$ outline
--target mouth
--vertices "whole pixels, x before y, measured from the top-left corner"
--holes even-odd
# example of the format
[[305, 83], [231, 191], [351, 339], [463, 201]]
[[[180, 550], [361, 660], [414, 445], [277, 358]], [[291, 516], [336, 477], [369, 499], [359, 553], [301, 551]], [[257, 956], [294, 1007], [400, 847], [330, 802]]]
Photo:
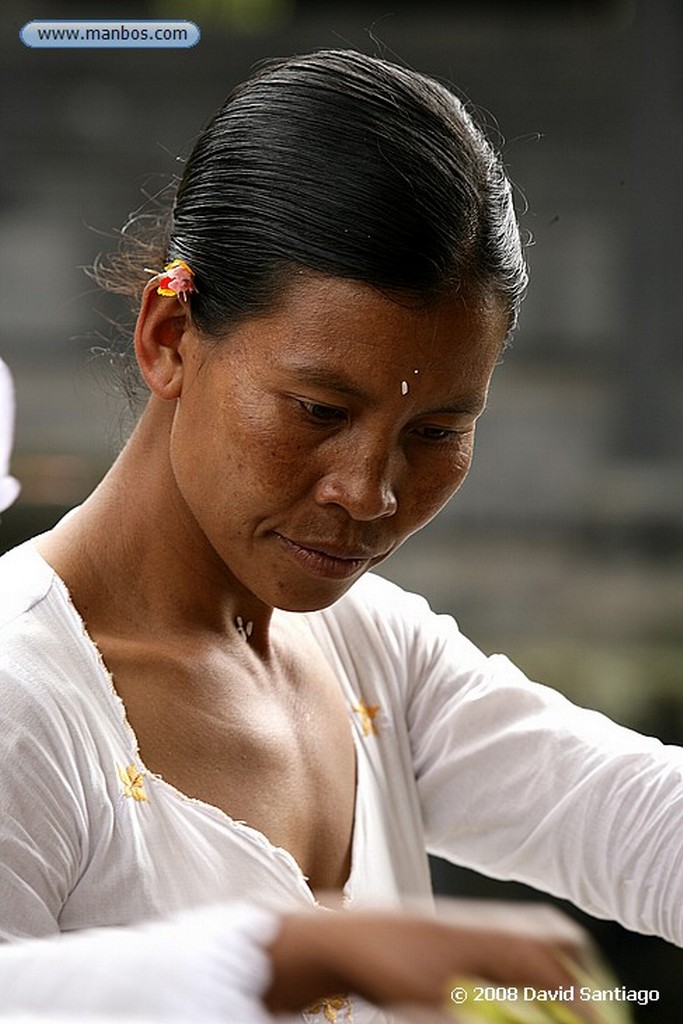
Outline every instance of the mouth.
[[336, 579], [347, 579], [359, 573], [378, 557], [374, 553], [346, 550], [333, 545], [312, 543], [303, 545], [280, 534], [276, 535], [282, 546], [301, 567], [314, 576]]

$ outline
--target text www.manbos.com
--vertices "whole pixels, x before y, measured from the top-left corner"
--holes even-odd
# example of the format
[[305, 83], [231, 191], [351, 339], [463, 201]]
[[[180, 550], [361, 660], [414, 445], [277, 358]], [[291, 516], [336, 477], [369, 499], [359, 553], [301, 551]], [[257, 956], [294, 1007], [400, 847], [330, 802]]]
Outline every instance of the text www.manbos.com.
[[193, 47], [200, 39], [200, 29], [191, 21], [125, 21], [121, 22], [99, 21], [43, 21], [30, 21], [20, 30], [20, 39], [26, 45], [33, 48], [86, 47]]

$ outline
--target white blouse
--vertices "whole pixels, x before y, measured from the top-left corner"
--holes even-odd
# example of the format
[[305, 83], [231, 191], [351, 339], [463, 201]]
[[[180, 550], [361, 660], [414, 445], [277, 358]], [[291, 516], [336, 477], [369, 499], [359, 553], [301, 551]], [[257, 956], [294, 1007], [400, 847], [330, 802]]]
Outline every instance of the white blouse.
[[[683, 945], [683, 751], [618, 726], [596, 712], [576, 708], [558, 693], [529, 681], [502, 656], [486, 657], [461, 635], [451, 617], [433, 614], [425, 601], [369, 573], [332, 607], [305, 616], [339, 681], [347, 702], [357, 756], [357, 785], [351, 873], [343, 893], [349, 905], [400, 905], [411, 897], [430, 898], [427, 851], [498, 878], [515, 879], [570, 900], [587, 912]], [[272, 910], [313, 906], [316, 900], [294, 858], [255, 829], [198, 800], [188, 798], [146, 769], [109, 675], [62, 582], [29, 541], [0, 560], [0, 938], [35, 937], [108, 925], [132, 924], [223, 901], [252, 900]], [[384, 1019], [358, 1006], [353, 1021]]]

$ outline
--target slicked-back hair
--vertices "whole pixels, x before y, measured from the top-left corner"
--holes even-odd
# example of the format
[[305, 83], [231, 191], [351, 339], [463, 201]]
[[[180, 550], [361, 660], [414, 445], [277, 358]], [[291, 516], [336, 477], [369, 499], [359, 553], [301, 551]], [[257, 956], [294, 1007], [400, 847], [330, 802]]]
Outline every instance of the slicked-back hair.
[[507, 309], [512, 330], [528, 278], [509, 184], [499, 157], [458, 98], [437, 81], [377, 58], [346, 50], [326, 50], [266, 63], [231, 93], [196, 142], [177, 191], [168, 238], [168, 259], [184, 258], [195, 271], [197, 292], [190, 298], [195, 325], [208, 335], [219, 336], [234, 322], [272, 306], [290, 274], [302, 268], [429, 300], [473, 285], [499, 297]]

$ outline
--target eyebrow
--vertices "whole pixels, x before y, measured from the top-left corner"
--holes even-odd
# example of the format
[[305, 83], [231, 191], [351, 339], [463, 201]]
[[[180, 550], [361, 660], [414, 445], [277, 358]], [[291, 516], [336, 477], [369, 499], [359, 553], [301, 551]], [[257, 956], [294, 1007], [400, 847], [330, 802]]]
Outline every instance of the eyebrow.
[[[343, 374], [317, 366], [295, 363], [287, 365], [285, 369], [304, 383], [351, 397], [362, 402], [372, 408], [376, 408], [378, 403], [374, 397]], [[436, 408], [425, 410], [424, 415], [446, 414], [451, 415], [473, 414], [480, 415], [486, 406], [486, 395], [473, 394]]]
[[294, 375], [305, 383], [325, 389], [345, 394], [372, 405], [376, 404], [371, 395], [358, 386], [347, 377], [341, 374], [316, 366], [295, 363], [286, 365], [286, 371]]

